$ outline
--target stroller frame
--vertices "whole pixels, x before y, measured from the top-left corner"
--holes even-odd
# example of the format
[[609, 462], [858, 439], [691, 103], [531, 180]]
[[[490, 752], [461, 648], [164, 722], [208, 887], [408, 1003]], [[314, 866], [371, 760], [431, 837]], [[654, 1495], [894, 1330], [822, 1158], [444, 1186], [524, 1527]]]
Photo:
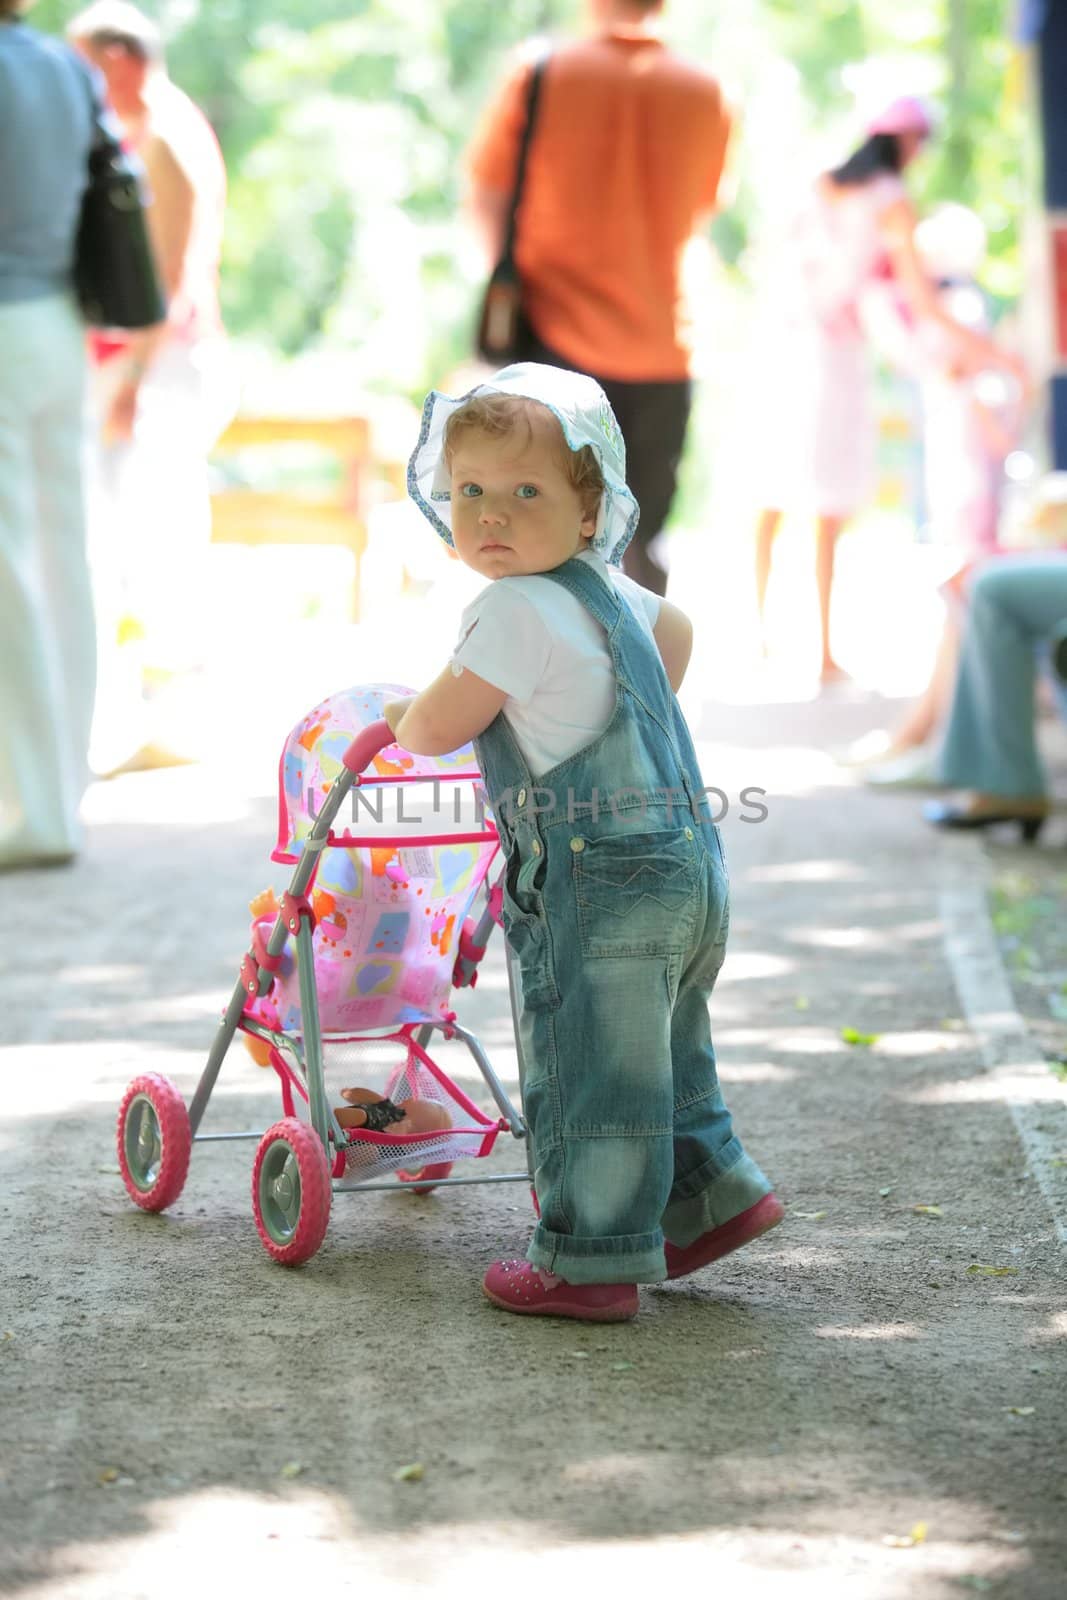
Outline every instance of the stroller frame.
[[[377, 752], [396, 742], [386, 721], [372, 723], [353, 739], [303, 846], [267, 940], [254, 936], [187, 1111], [178, 1089], [159, 1074], [145, 1074], [130, 1085], [119, 1111], [118, 1148], [120, 1166], [129, 1196], [142, 1209], [158, 1212], [178, 1198], [183, 1186], [193, 1143], [259, 1140], [252, 1199], [262, 1242], [274, 1259], [293, 1266], [313, 1255], [325, 1232], [332, 1193], [405, 1189], [420, 1194], [439, 1187], [533, 1181], [526, 1121], [512, 1103], [478, 1039], [451, 1016], [326, 1037], [370, 1043], [404, 1037], [422, 1050], [436, 1031], [465, 1045], [500, 1113], [493, 1135], [505, 1131], [526, 1142], [526, 1170], [482, 1176], [437, 1176], [428, 1166], [425, 1180], [397, 1175], [380, 1181], [344, 1179], [338, 1171], [346, 1149], [358, 1144], [339, 1124], [326, 1096], [324, 1055], [312, 942], [314, 916], [307, 898], [324, 848], [369, 842], [344, 835], [341, 841], [330, 840], [333, 823], [349, 793], [365, 781], [365, 770]], [[200, 1132], [200, 1126], [227, 1053], [239, 1030], [265, 1042], [286, 1068], [274, 1065], [281, 1081], [286, 1118], [264, 1131]], [[292, 1151], [293, 1161], [274, 1162], [276, 1184], [317, 1187], [321, 1225], [287, 1243], [278, 1240], [260, 1218], [260, 1167], [270, 1141], [293, 1140], [295, 1128], [305, 1149]], [[288, 940], [295, 946], [301, 1013], [300, 1042], [247, 1013], [249, 1004], [269, 993]], [[498, 917], [484, 879], [486, 902], [469, 942], [476, 954], [463, 956], [467, 971], [460, 983], [470, 983]], [[517, 1020], [516, 984], [510, 954], [505, 946], [508, 987], [522, 1095], [523, 1063]], [[292, 1115], [292, 1087], [308, 1102], [307, 1123]], [[481, 840], [485, 833], [447, 835], [449, 843]], [[314, 1135], [321, 1161], [306, 1135]]]

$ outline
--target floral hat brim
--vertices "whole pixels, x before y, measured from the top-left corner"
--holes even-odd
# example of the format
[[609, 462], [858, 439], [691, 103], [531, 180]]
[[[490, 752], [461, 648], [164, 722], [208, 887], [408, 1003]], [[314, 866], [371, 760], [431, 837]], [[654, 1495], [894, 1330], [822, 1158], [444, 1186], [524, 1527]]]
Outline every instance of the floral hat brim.
[[610, 563], [617, 566], [638, 525], [639, 506], [625, 479], [625, 447], [617, 419], [600, 385], [590, 376], [538, 363], [518, 363], [502, 369], [484, 383], [458, 398], [431, 391], [424, 404], [419, 440], [408, 464], [407, 485], [409, 494], [442, 539], [452, 548], [450, 476], [443, 456], [444, 431], [450, 415], [475, 396], [498, 393], [528, 399], [542, 404], [558, 418], [567, 446], [575, 452], [588, 444], [596, 455], [605, 483], [591, 547]]

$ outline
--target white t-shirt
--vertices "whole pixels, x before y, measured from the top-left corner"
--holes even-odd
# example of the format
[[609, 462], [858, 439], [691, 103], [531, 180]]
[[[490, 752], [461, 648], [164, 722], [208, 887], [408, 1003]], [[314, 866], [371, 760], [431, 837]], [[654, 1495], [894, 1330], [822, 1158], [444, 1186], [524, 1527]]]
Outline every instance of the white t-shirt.
[[[460, 639], [452, 657], [452, 671], [458, 675], [465, 667], [508, 694], [502, 710], [536, 779], [594, 740], [607, 727], [615, 708], [616, 680], [604, 629], [576, 597], [548, 576], [532, 575], [496, 579], [462, 613]], [[590, 550], [577, 556], [617, 590], [651, 640], [660, 609], [660, 597], [646, 590]]]

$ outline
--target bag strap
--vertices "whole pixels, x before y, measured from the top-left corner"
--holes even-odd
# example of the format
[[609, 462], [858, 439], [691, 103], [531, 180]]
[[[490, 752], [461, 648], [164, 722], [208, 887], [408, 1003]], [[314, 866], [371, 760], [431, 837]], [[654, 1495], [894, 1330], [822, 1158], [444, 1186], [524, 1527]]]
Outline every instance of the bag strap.
[[91, 126], [91, 137], [88, 155], [90, 172], [92, 172], [97, 158], [105, 152], [123, 151], [121, 128], [107, 101], [103, 81], [97, 69], [90, 67], [72, 51], [86, 88], [90, 106]]
[[519, 148], [514, 185], [510, 201], [500, 262], [513, 266], [517, 216], [524, 186], [528, 156], [536, 121], [544, 72], [551, 52], [547, 45], [533, 61], [527, 91], [526, 119]]

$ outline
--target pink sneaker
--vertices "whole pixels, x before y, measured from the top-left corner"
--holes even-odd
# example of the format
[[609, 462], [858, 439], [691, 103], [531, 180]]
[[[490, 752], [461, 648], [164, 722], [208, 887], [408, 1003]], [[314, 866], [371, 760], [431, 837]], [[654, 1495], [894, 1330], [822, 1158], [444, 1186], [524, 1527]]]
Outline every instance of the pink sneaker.
[[665, 1251], [668, 1280], [689, 1274], [752, 1241], [778, 1224], [785, 1216], [785, 1208], [772, 1192], [763, 1197], [755, 1204], [735, 1217], [705, 1233], [684, 1249], [666, 1242]]
[[600, 1322], [627, 1321], [636, 1315], [639, 1307], [637, 1287], [632, 1284], [594, 1284], [572, 1285], [520, 1258], [493, 1262], [483, 1278], [483, 1292], [493, 1304], [508, 1311], [529, 1315], [545, 1315]]

